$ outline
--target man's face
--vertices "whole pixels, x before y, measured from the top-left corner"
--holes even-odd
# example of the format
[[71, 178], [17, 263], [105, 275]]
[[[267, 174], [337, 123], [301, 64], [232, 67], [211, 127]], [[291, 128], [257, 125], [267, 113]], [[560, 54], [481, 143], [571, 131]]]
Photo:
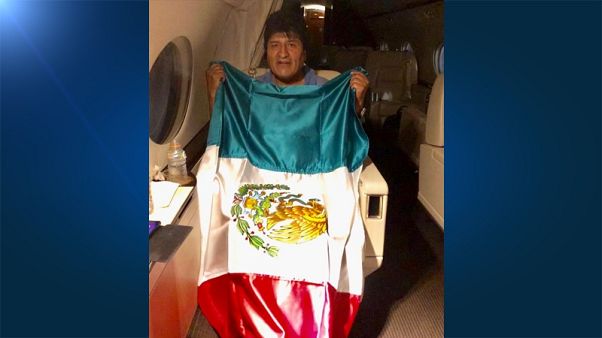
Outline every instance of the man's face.
[[305, 60], [305, 52], [304, 47], [300, 39], [294, 35], [282, 33], [275, 33], [269, 38], [267, 46], [267, 61], [275, 80], [276, 84], [283, 86], [303, 84], [304, 75], [302, 70]]

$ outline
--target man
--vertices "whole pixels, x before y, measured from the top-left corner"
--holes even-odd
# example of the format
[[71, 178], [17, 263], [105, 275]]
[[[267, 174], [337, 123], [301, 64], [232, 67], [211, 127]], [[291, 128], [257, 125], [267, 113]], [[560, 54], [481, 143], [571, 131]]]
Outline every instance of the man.
[[[305, 65], [306, 55], [306, 46], [308, 46], [308, 38], [303, 17], [284, 11], [277, 11], [270, 15], [266, 22], [264, 37], [264, 47], [266, 51], [268, 65], [270, 69], [266, 74], [257, 78], [258, 81], [269, 83], [283, 87], [297, 85], [322, 85], [326, 80], [316, 75], [314, 70]], [[355, 110], [359, 115], [364, 106], [364, 100], [369, 84], [367, 77], [362, 72], [352, 71], [350, 82], [351, 88], [355, 89]], [[212, 64], [206, 72], [207, 88], [209, 97], [210, 111], [212, 111], [216, 93], [221, 81], [225, 81], [225, 72], [220, 64]]]
[[[277, 87], [260, 85], [227, 63], [211, 65], [206, 73], [211, 110], [221, 81], [225, 81], [218, 98], [222, 108], [216, 110], [209, 132], [207, 146], [196, 176], [201, 214], [213, 216], [200, 218], [200, 226], [207, 245], [202, 247], [204, 263], [200, 271], [198, 294], [199, 305], [209, 322], [223, 338], [244, 336], [347, 337], [359, 307], [363, 288], [362, 268], [364, 229], [359, 211], [358, 188], [362, 163], [368, 152], [368, 140], [359, 121], [349, 117], [348, 110], [353, 100], [359, 113], [369, 82], [362, 73], [348, 74], [328, 82], [328, 91], [317, 97], [314, 90], [294, 86], [283, 93]], [[270, 71], [257, 79], [278, 86], [320, 85], [326, 82], [305, 65], [307, 41], [303, 19], [276, 12], [267, 19], [264, 42]], [[354, 94], [348, 89], [347, 83], [356, 90]]]

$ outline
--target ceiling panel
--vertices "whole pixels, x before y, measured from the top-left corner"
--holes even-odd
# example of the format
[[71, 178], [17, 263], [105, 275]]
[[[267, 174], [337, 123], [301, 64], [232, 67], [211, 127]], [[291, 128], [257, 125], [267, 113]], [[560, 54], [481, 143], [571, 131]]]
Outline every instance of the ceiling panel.
[[362, 18], [385, 14], [400, 11], [422, 5], [441, 1], [443, 0], [348, 0], [351, 6]]

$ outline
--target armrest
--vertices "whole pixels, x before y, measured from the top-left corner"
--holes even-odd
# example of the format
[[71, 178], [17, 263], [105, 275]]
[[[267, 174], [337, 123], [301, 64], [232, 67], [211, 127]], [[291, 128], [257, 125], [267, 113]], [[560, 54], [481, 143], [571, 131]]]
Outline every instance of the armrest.
[[364, 193], [368, 195], [388, 195], [388, 186], [386, 182], [376, 166], [368, 156], [363, 164], [363, 168], [360, 175], [359, 188], [360, 194]]
[[381, 265], [383, 256], [386, 218], [388, 199], [388, 185], [370, 158], [366, 158], [363, 169], [360, 175], [359, 185], [360, 203], [360, 211], [366, 234], [364, 250], [364, 277], [375, 270]]

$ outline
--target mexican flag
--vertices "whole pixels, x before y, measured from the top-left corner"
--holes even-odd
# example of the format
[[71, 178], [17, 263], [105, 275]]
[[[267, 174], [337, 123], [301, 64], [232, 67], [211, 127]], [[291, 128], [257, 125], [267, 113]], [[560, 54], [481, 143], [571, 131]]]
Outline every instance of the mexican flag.
[[362, 261], [363, 257], [364, 230], [359, 208], [358, 183], [363, 161], [368, 151], [368, 140], [354, 110], [354, 94], [349, 85], [350, 73], [346, 72], [320, 86], [309, 85], [282, 87], [256, 81], [223, 61], [227, 79], [218, 90], [210, 125], [208, 144], [197, 175], [197, 189], [201, 222], [201, 263], [198, 290], [198, 302], [205, 316], [221, 337], [343, 337], [348, 335], [360, 303], [363, 287]]

